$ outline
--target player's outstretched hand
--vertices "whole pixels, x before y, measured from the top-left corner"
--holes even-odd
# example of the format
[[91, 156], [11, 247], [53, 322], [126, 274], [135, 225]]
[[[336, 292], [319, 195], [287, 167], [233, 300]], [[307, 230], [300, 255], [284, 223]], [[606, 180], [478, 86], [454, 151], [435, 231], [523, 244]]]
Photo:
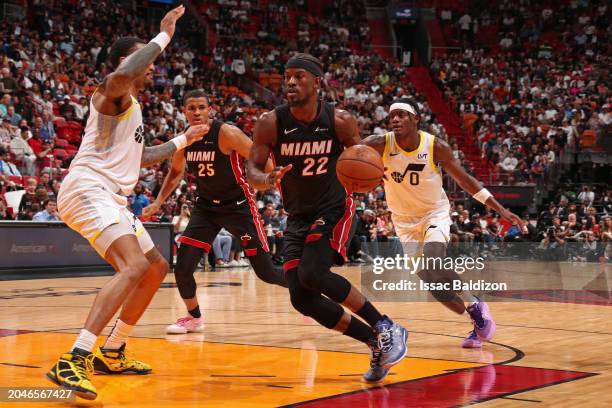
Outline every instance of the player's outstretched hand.
[[270, 187], [274, 187], [278, 181], [280, 181], [285, 174], [293, 168], [292, 164], [282, 167], [275, 167], [271, 172], [267, 174], [266, 179], [266, 184]]
[[181, 5], [173, 9], [168, 12], [161, 21], [160, 26], [160, 30], [165, 32], [172, 38], [175, 32], [176, 24], [177, 20], [185, 13], [185, 5]]
[[149, 218], [153, 216], [159, 212], [160, 208], [160, 206], [155, 202], [153, 202], [142, 210], [142, 216], [145, 218]]
[[210, 128], [209, 122], [204, 124], [196, 125], [189, 128], [185, 133], [187, 140], [188, 146], [195, 142], [200, 140], [209, 132]]
[[517, 215], [508, 210], [504, 210], [500, 215], [503, 219], [519, 226], [520, 226], [522, 230], [524, 226], [525, 228], [525, 222]]

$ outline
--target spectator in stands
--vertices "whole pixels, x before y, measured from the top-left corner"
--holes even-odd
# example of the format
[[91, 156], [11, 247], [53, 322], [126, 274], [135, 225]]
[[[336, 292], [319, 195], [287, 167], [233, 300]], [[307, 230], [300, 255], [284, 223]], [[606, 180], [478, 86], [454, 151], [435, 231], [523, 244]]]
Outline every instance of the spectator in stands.
[[7, 147], [9, 146], [12, 140], [18, 133], [19, 128], [14, 126], [10, 124], [10, 120], [5, 117], [0, 123], [0, 145]]
[[34, 215], [32, 219], [34, 221], [43, 221], [47, 222], [52, 221], [60, 221], [60, 219], [57, 210], [57, 204], [55, 199], [51, 198], [44, 201], [44, 206], [45, 210], [39, 212]]
[[42, 116], [37, 116], [34, 121], [34, 127], [39, 130], [40, 137], [43, 141], [48, 143], [52, 143], [56, 136], [55, 128], [53, 124], [50, 120], [50, 116], [47, 112], [43, 112]]
[[36, 158], [37, 158], [28, 141], [30, 137], [30, 129], [26, 126], [22, 126], [20, 129], [20, 136], [13, 138], [10, 144], [10, 148], [15, 157], [16, 160], [23, 162], [24, 169], [23, 172], [26, 175], [35, 175], [36, 171]]
[[0, 175], [9, 176], [21, 176], [21, 175], [15, 164], [10, 161], [10, 156], [8, 150], [4, 147], [0, 145]]
[[36, 196], [37, 181], [33, 178], [28, 179], [26, 188], [25, 192], [22, 196], [20, 202], [18, 210], [20, 215], [24, 215], [27, 211], [31, 209], [35, 203], [38, 203]]
[[70, 121], [76, 119], [76, 112], [71, 100], [70, 96], [66, 95], [63, 100], [63, 104], [60, 105], [59, 110], [60, 115], [66, 119], [66, 121]]
[[589, 190], [591, 190], [589, 186], [583, 186], [581, 193], [578, 195], [578, 199], [584, 206], [589, 207], [591, 206], [595, 198], [594, 192]]
[[12, 218], [2, 198], [2, 196], [0, 196], [0, 220], [12, 220]]
[[190, 208], [188, 204], [183, 204], [181, 208], [181, 213], [178, 215], [173, 217], [171, 221], [174, 227], [175, 241], [178, 242], [178, 238], [182, 235], [188, 224], [191, 216]]
[[212, 247], [215, 259], [215, 266], [220, 267], [228, 267], [229, 258], [232, 246], [232, 238], [231, 234], [224, 229], [221, 229], [218, 234], [213, 241]]
[[7, 108], [7, 113], [4, 117], [8, 119], [10, 124], [13, 126], [17, 126], [22, 119], [22, 116], [18, 113], [15, 112], [15, 106], [10, 104]]
[[0, 93], [9, 94], [15, 94], [19, 89], [19, 85], [17, 81], [12, 77], [11, 72], [9, 68], [4, 67], [0, 71]]
[[142, 209], [148, 205], [150, 201], [148, 197], [144, 193], [142, 184], [138, 183], [134, 188], [133, 193], [129, 197], [130, 208], [135, 215], [140, 216], [142, 213]]

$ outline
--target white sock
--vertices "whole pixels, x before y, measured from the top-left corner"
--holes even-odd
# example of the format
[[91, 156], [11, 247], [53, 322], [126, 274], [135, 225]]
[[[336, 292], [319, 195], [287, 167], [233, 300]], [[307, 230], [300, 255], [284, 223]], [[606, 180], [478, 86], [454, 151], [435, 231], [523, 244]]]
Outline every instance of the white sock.
[[479, 299], [477, 298], [468, 291], [463, 291], [459, 293], [460, 298], [467, 304], [466, 308], [467, 307], [474, 305], [476, 303], [478, 303]]
[[73, 351], [76, 348], [86, 350], [90, 352], [93, 351], [95, 345], [97, 340], [97, 336], [85, 329], [82, 329], [79, 335], [72, 348]]
[[119, 349], [127, 340], [132, 331], [134, 326], [128, 324], [119, 319], [118, 318], [112, 330], [103, 347], [110, 349]]

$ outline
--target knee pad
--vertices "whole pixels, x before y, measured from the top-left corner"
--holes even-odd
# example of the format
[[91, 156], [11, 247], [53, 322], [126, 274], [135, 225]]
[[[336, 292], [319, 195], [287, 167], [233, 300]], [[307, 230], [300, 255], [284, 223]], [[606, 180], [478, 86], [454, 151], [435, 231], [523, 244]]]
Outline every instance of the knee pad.
[[189, 245], [183, 244], [178, 248], [177, 263], [174, 269], [175, 278], [181, 298], [188, 299], [195, 297], [196, 291], [196, 283], [193, 276], [198, 264], [204, 253], [202, 249]]
[[344, 313], [344, 309], [338, 304], [316, 292], [307, 290], [302, 287], [290, 287], [290, 299], [293, 307], [303, 315], [311, 317], [323, 326], [329, 329], [333, 329], [341, 318]]

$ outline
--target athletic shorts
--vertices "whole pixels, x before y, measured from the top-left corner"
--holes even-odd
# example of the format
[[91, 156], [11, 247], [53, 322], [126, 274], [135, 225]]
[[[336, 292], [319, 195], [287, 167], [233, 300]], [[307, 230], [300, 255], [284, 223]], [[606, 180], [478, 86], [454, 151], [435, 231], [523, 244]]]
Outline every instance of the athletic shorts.
[[268, 242], [263, 228], [263, 224], [260, 215], [257, 210], [251, 208], [249, 204], [227, 207], [206, 207], [196, 204], [191, 214], [190, 222], [177, 242], [200, 248], [209, 253], [211, 249], [212, 243], [220, 230], [224, 228], [240, 241], [246, 255], [251, 256], [256, 255], [258, 249], [262, 249], [266, 252], [269, 252]]
[[346, 245], [354, 233], [356, 225], [355, 214], [355, 208], [353, 200], [349, 198], [345, 206], [325, 211], [312, 215], [289, 215], [286, 229], [284, 233], [284, 247], [283, 254], [285, 271], [295, 267], [300, 262], [305, 244], [322, 239], [327, 240], [336, 254], [336, 258], [331, 262], [342, 266], [346, 260]]
[[411, 256], [421, 253], [423, 244], [429, 242], [438, 242], [448, 244], [450, 237], [450, 230], [451, 220], [447, 209], [436, 211], [423, 218], [405, 217], [392, 214], [392, 219], [396, 232], [400, 239], [406, 255]]
[[77, 167], [70, 171], [63, 181], [58, 196], [58, 211], [61, 218], [68, 226], [89, 241], [90, 245], [104, 258], [107, 250], [114, 241], [124, 235], [135, 235], [144, 254], [154, 248], [153, 242], [139, 219], [127, 209], [127, 198], [113, 192], [113, 185], [101, 176], [88, 169]]

